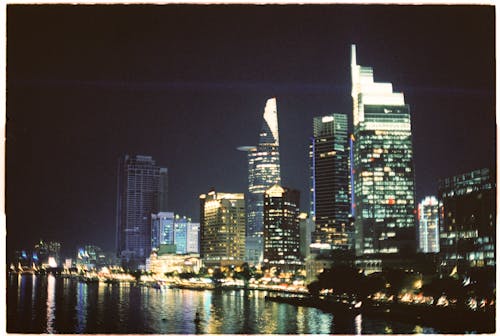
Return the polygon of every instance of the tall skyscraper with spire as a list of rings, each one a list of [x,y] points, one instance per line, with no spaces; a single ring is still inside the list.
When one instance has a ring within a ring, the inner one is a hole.
[[[405,102],[403,93],[393,92],[392,84],[375,82],[372,68],[358,65],[356,59],[356,45],[351,45],[351,65],[354,135],[353,157],[355,220],[355,250],[357,256],[402,256],[416,252],[416,233],[415,226],[416,218],[414,188],[414,178],[411,124],[409,107]]]
[[[310,147],[311,179],[311,206],[310,213],[315,222],[315,230],[313,234],[314,247],[328,249],[336,249],[347,250],[352,248],[352,237],[353,231],[349,218],[350,210],[349,151],[347,114],[333,114],[325,116],[313,118],[313,134]]]
[[[248,191],[246,197],[246,250],[245,254],[246,260],[252,263],[257,263],[262,261],[263,255],[263,221],[264,195],[265,191],[275,184],[281,184],[280,169],[279,146],[278,119],[276,98],[269,98],[266,103],[263,116],[264,119],[257,146],[251,146],[239,147],[238,149],[247,152],[248,160]]]

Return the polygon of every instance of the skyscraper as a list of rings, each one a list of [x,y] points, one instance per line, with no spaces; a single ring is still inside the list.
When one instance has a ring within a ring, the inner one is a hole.
[[[301,264],[300,237],[299,213],[300,196],[299,191],[282,187],[277,184],[267,190],[264,195],[264,263],[285,268],[289,270]]]
[[[311,216],[315,221],[316,228],[314,232],[313,239],[316,246],[324,246],[328,249],[341,249],[346,250],[352,248],[353,229],[350,224],[349,217],[350,210],[349,179],[349,146],[347,132],[347,116],[343,114],[335,114],[326,116],[313,118],[313,134],[310,147],[311,177]]]
[[[211,190],[209,193],[200,195],[200,229],[201,235],[200,239],[201,255],[204,261],[205,265],[214,266],[223,266],[241,264],[243,263],[245,252],[245,205],[244,194],[240,193],[224,193]]]
[[[116,225],[116,247],[118,256],[121,257],[123,263],[133,266],[144,262],[151,252],[151,215],[160,211],[164,211],[167,190],[161,190],[160,186],[166,188],[167,169],[158,167],[152,157],[139,155],[133,157],[126,155],[119,160],[118,172]]]
[[[440,218],[440,242],[441,268],[443,272],[448,272],[457,265],[459,272],[472,267],[495,266],[496,232],[496,186],[494,170],[484,168],[444,179],[439,181],[438,196],[442,204],[442,214]]]
[[[392,84],[374,82],[372,67],[359,66],[356,61],[356,46],[351,46],[351,65],[354,135],[354,193],[356,238],[355,239],[355,251],[357,256],[403,256],[416,252],[414,177],[411,125],[409,107],[405,102],[403,93],[393,92]]]
[[[246,260],[252,263],[257,263],[262,261],[263,251],[263,196],[265,191],[273,185],[281,183],[280,170],[279,145],[278,120],[276,98],[267,99],[263,117],[264,119],[262,129],[259,135],[259,141],[257,146],[249,146],[237,148],[248,152],[248,191],[246,196]]]
[[[419,251],[425,253],[435,253],[439,252],[439,203],[436,197],[432,196],[427,196],[418,204],[418,221],[419,243]]]

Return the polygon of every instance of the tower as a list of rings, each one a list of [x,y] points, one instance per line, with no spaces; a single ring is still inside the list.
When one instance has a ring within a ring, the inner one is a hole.
[[[200,239],[201,255],[206,265],[217,266],[225,266],[229,265],[242,264],[245,252],[245,205],[244,194],[240,193],[224,193],[211,190],[209,193],[200,195],[200,231],[201,235]]]
[[[272,98],[267,100],[263,116],[263,125],[259,137],[259,141],[257,146],[253,146],[239,147],[238,149],[247,152],[248,160],[248,191],[246,194],[246,246],[245,259],[253,264],[262,261],[263,251],[263,196],[265,191],[273,185],[281,183],[280,172],[279,143],[277,108],[276,98]]]
[[[335,114],[326,116],[313,118],[313,134],[310,147],[311,177],[311,208],[310,213],[315,222],[315,229],[313,237],[314,244],[319,247],[324,246],[328,249],[338,249],[347,250],[352,248],[352,238],[353,230],[349,222],[350,205],[349,170],[349,149],[347,123],[347,116],[343,114]]]
[[[166,183],[160,184],[160,179],[165,182],[167,170],[156,165],[155,161],[149,156],[138,155],[134,157],[126,155],[119,160],[118,170],[117,193],[116,230],[116,243],[117,255],[121,258],[122,262],[132,267],[144,262],[151,252],[151,215],[158,212],[165,205],[160,202],[166,199]]]
[[[282,187],[277,184],[267,190],[264,194],[264,263],[271,265],[284,267],[289,270],[301,265],[300,236],[299,209],[300,197],[299,191]]]
[[[351,46],[351,66],[354,136],[353,156],[355,221],[355,248],[356,256],[404,256],[416,252],[414,177],[411,124],[409,106],[405,103],[403,93],[393,92],[392,83],[380,83],[374,81],[372,68],[358,65],[356,59],[356,46]]]

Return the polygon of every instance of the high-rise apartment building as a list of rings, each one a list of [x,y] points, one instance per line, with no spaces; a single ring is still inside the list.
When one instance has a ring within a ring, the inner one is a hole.
[[[265,191],[275,184],[281,184],[280,170],[279,141],[277,107],[276,98],[267,99],[263,117],[264,119],[262,129],[259,135],[259,141],[257,146],[249,146],[237,148],[247,152],[248,160],[248,191],[246,194],[246,260],[252,263],[257,263],[262,261],[263,251],[263,197]]]
[[[459,272],[472,267],[495,266],[496,232],[496,182],[495,171],[485,168],[443,179],[439,181],[438,196],[442,204],[442,213],[440,217],[440,244],[441,268],[444,272],[448,272],[456,266]]]
[[[138,155],[134,157],[126,155],[120,159],[118,169],[116,225],[116,245],[117,253],[124,263],[133,266],[144,262],[151,252],[151,215],[160,211],[165,211],[167,190],[161,188],[166,188],[167,169],[157,166],[155,161],[149,156]]]
[[[347,250],[352,248],[354,228],[349,220],[350,208],[350,196],[349,151],[347,116],[343,114],[335,114],[326,116],[313,118],[313,134],[310,147],[311,177],[311,216],[314,220],[316,226],[313,236],[313,242],[315,246],[323,246],[329,249],[338,249]]]
[[[242,264],[245,256],[245,201],[244,194],[240,193],[224,193],[213,190],[205,194],[200,195],[200,231],[201,235],[200,240],[201,256],[206,266],[221,266]]]
[[[435,253],[439,252],[439,203],[436,197],[432,196],[427,196],[418,204],[418,222],[419,244],[419,251],[423,253]]]
[[[416,219],[411,121],[409,107],[405,102],[403,93],[393,92],[392,84],[375,82],[372,68],[358,65],[356,59],[356,49],[354,44],[351,48],[351,65],[354,135],[353,158],[355,221],[355,251],[357,257],[394,256],[402,257],[416,252],[416,240],[415,223]]]
[[[267,190],[264,195],[264,263],[290,269],[302,264],[301,260],[299,215],[300,195],[299,191],[282,187],[276,184]]]

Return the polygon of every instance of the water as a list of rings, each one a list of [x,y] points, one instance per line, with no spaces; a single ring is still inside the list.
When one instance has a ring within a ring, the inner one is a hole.
[[[72,279],[65,279],[52,276],[10,275],[7,280],[7,331],[14,333],[63,333],[184,334],[253,334],[257,333],[270,334],[380,334],[437,333],[434,329],[401,323],[364,318],[360,315],[352,318],[339,318],[314,308],[298,307],[264,300],[265,292],[257,291],[201,291],[174,289],[161,290],[144,287],[103,284],[105,283],[85,284]],[[195,322],[196,311],[200,313],[201,321]]]

